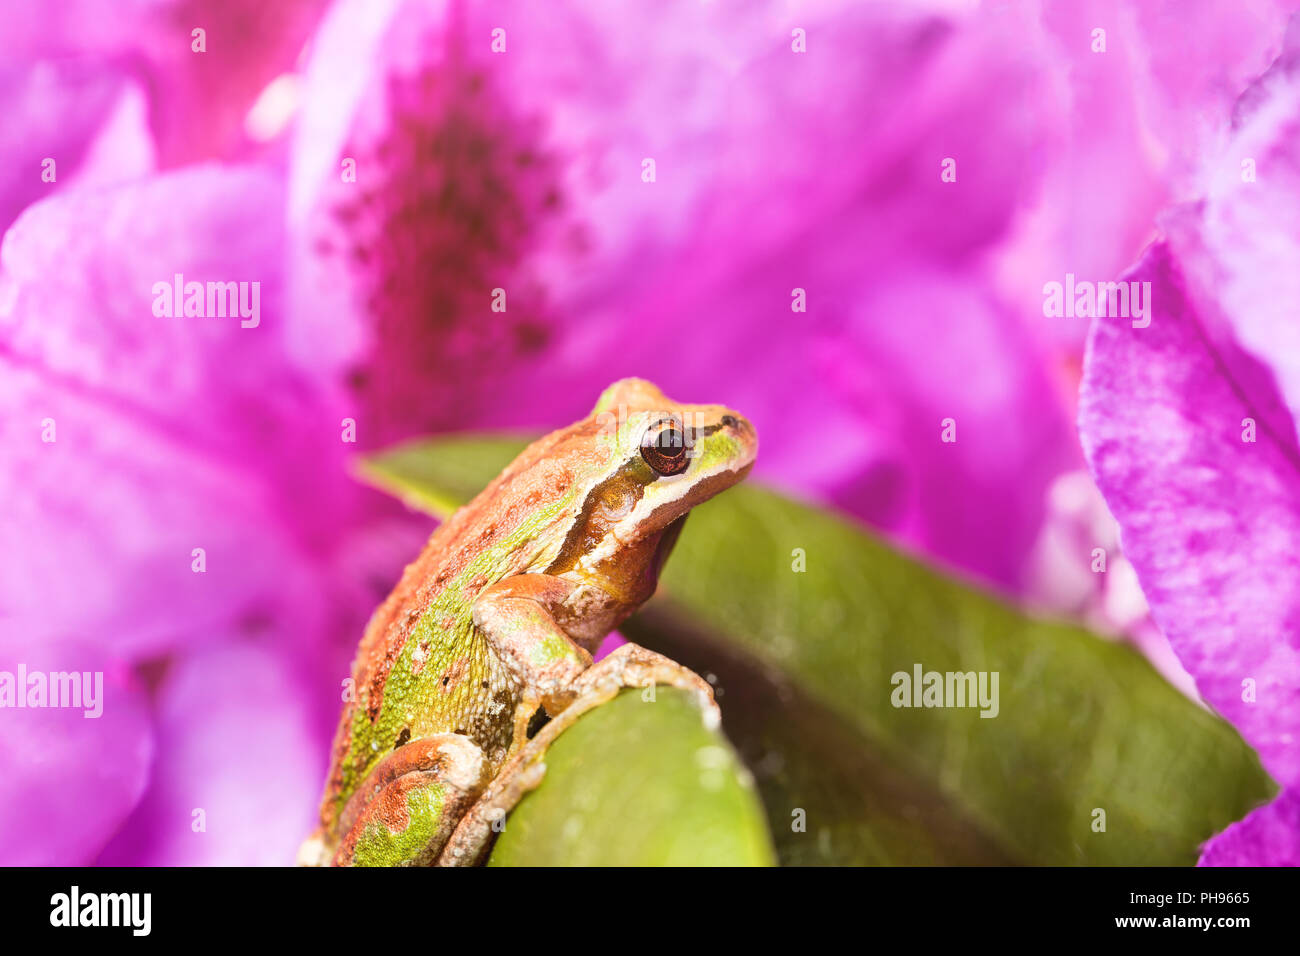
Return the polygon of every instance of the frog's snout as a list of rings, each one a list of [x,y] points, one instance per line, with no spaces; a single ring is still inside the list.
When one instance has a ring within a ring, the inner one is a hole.
[[[746,467],[753,463],[757,453],[758,439],[756,430],[750,421],[744,417],[732,411],[729,411],[719,419],[719,424],[740,443],[742,451],[740,457]]]
[[[746,418],[733,414],[726,414],[721,417],[720,422],[724,427],[732,430],[740,434],[755,437],[757,437],[753,426]]]

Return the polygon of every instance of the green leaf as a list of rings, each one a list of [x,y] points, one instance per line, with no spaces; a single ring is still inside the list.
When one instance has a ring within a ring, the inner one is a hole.
[[[433,439],[415,439],[361,458],[357,466],[358,477],[367,483],[400,499],[411,508],[444,519],[479,492],[532,440],[530,436],[469,433]]]
[[[643,700],[641,690],[627,690],[608,703],[587,713],[557,738],[547,751],[545,780],[537,790],[525,796],[510,816],[491,854],[489,865],[524,866],[590,865],[595,866],[764,866],[775,862],[762,806],[751,785],[749,775],[720,731],[706,729],[695,701],[675,688],[656,688],[654,701]]]
[[[1040,620],[900,554],[845,519],[748,483],[695,509],[661,579],[659,594],[622,629],[631,638],[715,679],[726,732],[755,776],[782,863],[867,863],[1190,864],[1200,843],[1272,796],[1275,788],[1235,729],[1178,694],[1135,650],[1069,624]],[[516,443],[440,439],[406,447],[402,459],[385,458],[383,467],[426,500],[462,501],[493,477],[520,446]],[[1000,711],[984,719],[977,708],[894,708],[892,678],[917,666],[936,672],[997,672]],[[792,570],[795,548],[806,554],[806,571]],[[1094,828],[1104,811],[1105,832]]]

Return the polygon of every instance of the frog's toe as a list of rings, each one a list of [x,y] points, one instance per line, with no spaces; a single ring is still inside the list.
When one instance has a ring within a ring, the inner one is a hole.
[[[306,839],[299,847],[295,860],[295,865],[302,867],[314,867],[327,866],[330,862],[331,854],[324,838],[319,829]]]

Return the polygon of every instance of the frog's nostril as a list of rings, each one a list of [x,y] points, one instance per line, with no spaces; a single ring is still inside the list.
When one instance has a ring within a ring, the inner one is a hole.
[[[748,420],[742,417],[730,414],[726,414],[720,420],[721,426],[725,427],[742,436],[752,435],[753,431],[753,427]]]

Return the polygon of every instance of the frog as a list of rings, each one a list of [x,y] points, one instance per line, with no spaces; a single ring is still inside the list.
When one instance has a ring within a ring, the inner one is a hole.
[[[480,493],[439,525],[368,623],[358,648],[332,751],[316,829],[298,851],[301,865],[376,866],[467,866],[481,864],[512,809],[545,775],[545,750],[574,721],[627,688],[678,687],[693,696],[706,723],[716,727],[721,717],[710,684],[691,670],[638,644],[626,643],[595,662],[602,641],[654,594],[662,569],[692,508],[745,479],[755,462],[758,444],[756,428],[740,413],[722,405],[675,402],[645,378],[625,378],[605,388],[587,417],[533,441]]]

